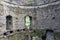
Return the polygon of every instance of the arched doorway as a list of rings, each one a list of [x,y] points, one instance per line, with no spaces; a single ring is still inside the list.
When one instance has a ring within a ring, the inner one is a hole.
[[[12,16],[8,15],[7,17],[6,15],[6,28],[7,30],[11,30],[12,26]]]
[[[53,30],[46,30],[46,40],[54,40],[54,34]]]

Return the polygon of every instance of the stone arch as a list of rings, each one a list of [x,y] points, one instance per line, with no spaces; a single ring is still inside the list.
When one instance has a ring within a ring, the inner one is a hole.
[[[12,26],[12,17],[13,16],[10,15],[6,16],[6,28],[7,30],[11,30]]]

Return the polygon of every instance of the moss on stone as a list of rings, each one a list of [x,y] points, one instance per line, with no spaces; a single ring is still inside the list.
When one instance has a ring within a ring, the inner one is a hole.
[[[21,34],[16,34],[16,37],[19,38],[21,37]]]
[[[60,40],[60,32],[58,32],[54,33],[55,37],[54,35],[55,39],[56,40]]]
[[[15,36],[11,36],[10,40],[15,40]]]

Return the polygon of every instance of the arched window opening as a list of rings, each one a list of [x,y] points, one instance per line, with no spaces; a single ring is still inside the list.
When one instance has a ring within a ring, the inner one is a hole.
[[[8,15],[10,16],[6,16],[6,28],[7,30],[11,30],[12,26],[12,16]]]
[[[25,16],[25,24],[28,30],[30,28],[32,20],[32,17],[30,16]]]

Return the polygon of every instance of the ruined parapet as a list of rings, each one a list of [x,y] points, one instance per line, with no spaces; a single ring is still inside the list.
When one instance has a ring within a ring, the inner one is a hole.
[[[50,3],[58,1],[56,0],[26,0],[28,1],[24,0],[18,0],[15,2],[19,1],[17,2],[21,4],[18,5],[33,5],[31,6],[36,5],[40,5]]]
[[[4,0],[7,2],[14,3],[20,5],[25,5],[30,6],[28,5],[32,6],[35,5],[39,5],[51,3],[52,3],[60,0],[26,0],[28,1],[24,0]]]

